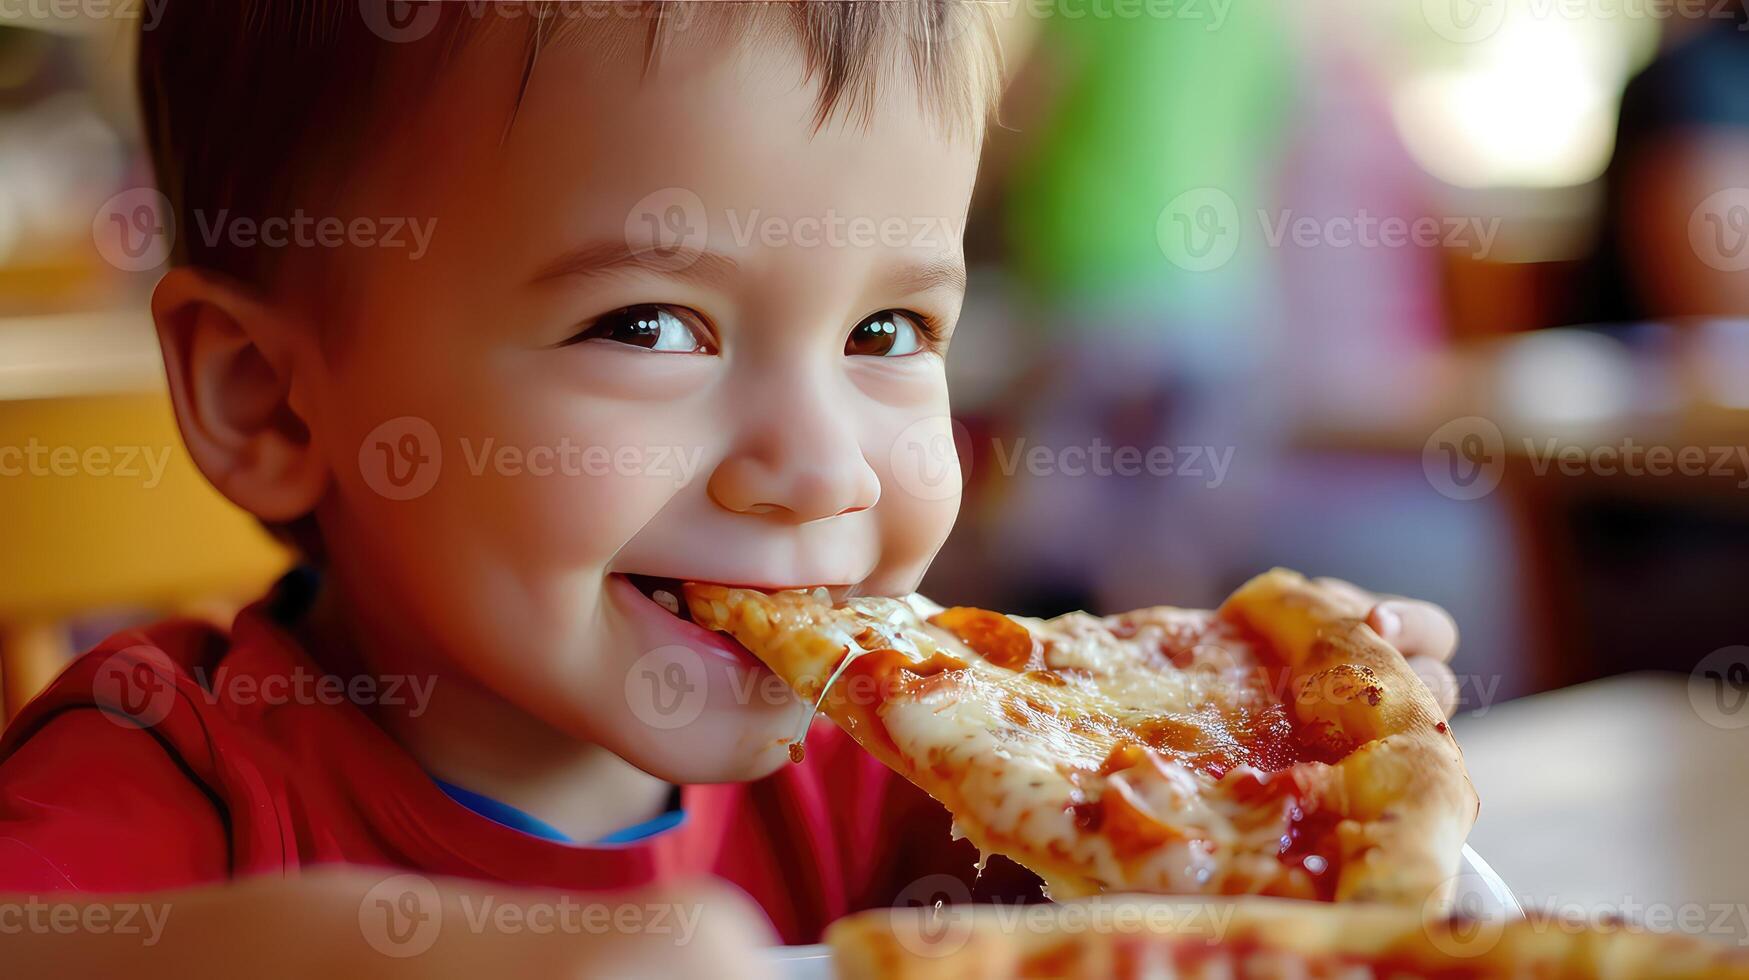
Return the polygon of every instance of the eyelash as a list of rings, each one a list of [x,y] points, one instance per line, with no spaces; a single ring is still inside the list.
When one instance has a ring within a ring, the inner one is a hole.
[[[700,353],[716,353],[714,324],[704,314],[690,308],[673,304],[651,303],[634,305],[613,310],[586,321],[577,332],[554,346],[560,348],[578,345],[588,339],[590,334],[608,317],[633,309],[646,306],[683,311],[697,320],[708,336],[710,349]],[[941,353],[945,338],[945,327],[941,319],[933,315],[907,308],[886,308],[857,320],[851,329],[869,318],[883,313],[896,312],[911,318],[918,325],[924,352]]]
[[[939,353],[945,340],[945,327],[941,320],[935,316],[908,309],[898,309],[897,312],[903,313],[913,318],[921,328],[925,348],[931,352]]]

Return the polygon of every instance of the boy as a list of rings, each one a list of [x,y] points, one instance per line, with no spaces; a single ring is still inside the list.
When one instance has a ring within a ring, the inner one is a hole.
[[[177,255],[152,300],[179,423],[190,453],[223,494],[295,539],[320,571],[291,575],[224,634],[185,622],[120,635],[80,660],[0,740],[0,892],[171,893],[161,942],[112,934],[24,935],[21,963],[79,971],[282,974],[574,976],[579,971],[709,973],[753,969],[766,918],[782,942],[811,942],[831,919],[951,874],[970,882],[976,854],[951,842],[945,813],[824,726],[811,734],[805,763],[789,765],[788,746],[809,715],[745,650],[670,613],[674,580],[901,593],[913,589],[953,523],[959,497],[918,449],[951,444],[943,362],[965,287],[960,238],[1000,67],[988,14],[974,5],[925,3],[510,5],[328,5],[290,0],[173,0],[142,39],[140,78],[158,177],[178,213]],[[477,926],[480,903],[553,909],[552,891],[639,889],[613,908],[673,913],[616,919],[614,929]],[[317,247],[271,248],[226,232],[241,221],[335,219],[347,232]],[[1406,651],[1450,652],[1443,619],[1418,604],[1390,603],[1374,619]],[[431,230],[416,256],[373,231],[404,225]],[[708,875],[729,881],[759,905],[714,887],[675,883]]]

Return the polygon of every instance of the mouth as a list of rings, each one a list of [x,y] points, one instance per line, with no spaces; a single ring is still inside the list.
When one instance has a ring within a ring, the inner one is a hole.
[[[644,634],[652,642],[680,643],[695,650],[748,669],[763,671],[768,669],[758,658],[726,633],[709,630],[694,622],[683,598],[683,587],[686,582],[699,580],[626,573],[615,573],[609,576],[609,591],[618,595],[617,602],[636,622],[643,624]],[[824,589],[828,597],[837,602],[849,596],[853,590],[847,586],[814,586]],[[791,586],[714,583],[733,588],[757,589],[761,591],[782,591]]]
[[[684,599],[683,587],[688,581],[699,582],[703,580],[624,573],[623,578],[646,598],[678,618],[689,623],[693,621]],[[854,587],[846,585],[759,585],[713,582],[708,584],[766,592],[801,590],[812,590],[825,593],[823,597],[835,605],[840,604],[854,594]]]
[[[680,579],[643,575],[627,574],[623,577],[642,595],[671,614],[687,622],[693,622],[690,613],[682,599],[684,581]]]

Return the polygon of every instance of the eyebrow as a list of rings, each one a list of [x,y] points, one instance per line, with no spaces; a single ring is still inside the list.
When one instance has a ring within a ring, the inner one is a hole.
[[[966,292],[968,284],[967,272],[963,260],[955,258],[941,258],[907,266],[895,273],[888,281],[891,287],[906,293],[918,293],[940,288],[947,288],[962,294]]]
[[[543,266],[532,279],[536,283],[564,277],[595,278],[625,271],[650,271],[675,278],[690,280],[707,287],[724,288],[739,276],[739,263],[724,253],[682,246],[671,248],[635,248],[623,241],[599,241],[585,244],[569,251]]]
[[[670,249],[635,248],[622,241],[600,241],[588,243],[567,252],[542,267],[532,279],[537,283],[565,277],[596,278],[627,270],[648,271],[694,282],[706,287],[727,289],[740,274],[739,262],[724,253],[681,246]],[[963,295],[969,282],[963,260],[943,257],[903,266],[887,278],[887,287],[905,293],[919,293],[945,287]]]

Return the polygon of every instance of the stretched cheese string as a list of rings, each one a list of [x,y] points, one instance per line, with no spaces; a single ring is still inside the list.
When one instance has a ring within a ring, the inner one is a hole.
[[[824,684],[797,736],[790,745],[789,750],[792,763],[801,763],[805,757],[805,740],[830,690],[853,660],[868,652],[852,641],[846,645],[845,655]]]

